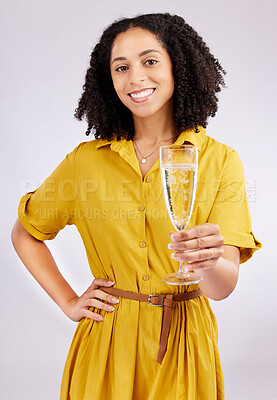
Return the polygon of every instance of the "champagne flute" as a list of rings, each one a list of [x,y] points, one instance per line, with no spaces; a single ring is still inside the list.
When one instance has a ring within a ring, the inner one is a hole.
[[[195,199],[197,183],[198,159],[198,147],[191,145],[171,145],[160,147],[160,165],[164,196],[167,209],[170,218],[173,225],[177,231],[181,231],[186,228],[192,213]],[[163,281],[169,284],[176,285],[188,285],[197,283],[201,281],[202,277],[193,271],[189,271],[186,266],[182,272],[183,262],[179,260],[179,271],[176,273],[172,273],[163,277]]]

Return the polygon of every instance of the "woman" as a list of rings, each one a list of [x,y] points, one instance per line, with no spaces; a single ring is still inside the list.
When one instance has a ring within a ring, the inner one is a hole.
[[[69,318],[79,323],[73,339],[64,370],[60,399],[83,400],[113,399],[162,400],[190,399],[212,400],[224,398],[223,379],[218,352],[216,322],[207,298],[218,300],[226,298],[235,288],[238,277],[239,264],[248,260],[261,245],[253,236],[246,195],[243,170],[239,157],[234,150],[206,135],[207,118],[217,112],[217,94],[224,85],[224,70],[195,31],[180,17],[167,14],[150,14],[117,21],[107,28],[92,53],[81,98],[75,115],[79,120],[85,116],[88,122],[87,135],[94,127],[96,140],[79,144],[36,191],[22,197],[19,208],[19,217],[14,226],[12,238],[16,250],[29,271]],[[158,150],[161,145],[190,143],[198,147],[199,157],[198,184],[194,209],[188,228],[180,233],[174,233],[164,203],[159,169]],[[55,237],[66,224],[75,224],[83,240],[94,280],[84,294],[78,296],[61,275],[44,241]],[[171,286],[162,282],[162,276],[178,269],[176,260],[188,261],[191,269],[199,271],[203,278],[199,285]]]

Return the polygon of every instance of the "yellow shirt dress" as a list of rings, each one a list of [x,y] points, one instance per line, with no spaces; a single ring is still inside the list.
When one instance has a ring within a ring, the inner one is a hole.
[[[53,239],[66,224],[76,225],[84,244],[92,274],[95,278],[107,278],[115,281],[114,287],[128,291],[149,294],[179,293],[197,289],[198,285],[184,286],[171,286],[162,282],[162,276],[178,270],[178,263],[170,257],[168,232],[174,230],[169,218],[164,201],[158,159],[143,179],[132,141],[98,140],[82,143],[67,156],[51,175],[37,190],[22,197],[19,207],[19,218],[23,226],[38,240]],[[194,299],[177,303],[172,312],[167,351],[161,365],[157,361],[163,314],[163,308],[122,297],[112,313],[92,308],[91,310],[104,315],[104,322],[83,318],[78,324],[67,358],[62,379],[60,400],[216,400],[224,398],[223,378],[217,344],[217,325],[206,295]],[[206,131],[201,128],[199,133],[188,131],[181,133],[174,144],[182,144],[187,141],[197,146],[199,154],[198,183],[195,203],[189,227],[210,222],[218,224],[226,244],[240,247],[240,263],[246,262],[261,245],[251,232],[251,221],[246,195],[243,169],[239,156],[234,150],[206,135]]]

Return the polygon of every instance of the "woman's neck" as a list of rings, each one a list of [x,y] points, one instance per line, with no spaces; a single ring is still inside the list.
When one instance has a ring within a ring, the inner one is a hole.
[[[135,132],[133,140],[136,141],[142,141],[149,145],[149,146],[153,146],[163,141],[171,138],[176,137],[177,133],[174,123],[173,112],[172,115],[165,114],[161,115],[156,115],[149,117],[143,118],[139,118],[134,115],[134,124]]]

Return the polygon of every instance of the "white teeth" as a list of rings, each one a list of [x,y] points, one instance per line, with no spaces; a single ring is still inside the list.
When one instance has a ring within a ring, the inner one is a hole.
[[[139,93],[132,93],[129,95],[133,98],[138,99],[136,98],[141,98],[151,95],[154,91],[154,89],[148,89],[144,91]]]

